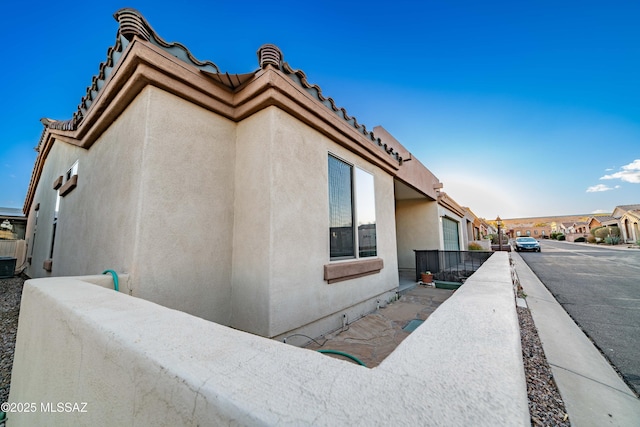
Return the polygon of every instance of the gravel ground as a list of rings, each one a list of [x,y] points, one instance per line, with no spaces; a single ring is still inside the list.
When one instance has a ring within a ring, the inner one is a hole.
[[[554,381],[534,324],[528,309],[517,308],[520,324],[523,356],[529,401],[529,408],[533,426],[570,426],[563,402]],[[8,402],[11,372],[18,321],[18,316],[24,277],[15,277],[8,279],[0,279],[0,293],[2,297],[0,308],[1,359],[0,364],[0,402]]]
[[[529,399],[529,408],[532,426],[571,426],[565,410],[564,403],[555,383],[550,367],[547,361],[535,326],[529,310],[518,306],[517,310],[521,332],[521,340],[524,366],[527,383],[527,391]]]
[[[0,279],[0,295],[2,295],[0,302],[0,342],[1,346],[0,351],[0,403],[8,401],[9,395],[9,389],[14,350],[18,323],[18,318],[21,296],[24,280],[21,276],[7,279]]]

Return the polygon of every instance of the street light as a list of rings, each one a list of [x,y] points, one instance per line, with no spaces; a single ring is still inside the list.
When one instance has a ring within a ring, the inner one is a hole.
[[[498,237],[499,247],[499,251],[502,251],[502,246],[501,231],[502,221],[499,216],[496,218],[496,222],[498,229]]]

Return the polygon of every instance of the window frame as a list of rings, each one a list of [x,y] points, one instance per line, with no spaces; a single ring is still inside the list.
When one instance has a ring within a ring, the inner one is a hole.
[[[350,162],[339,156],[333,153],[329,152],[327,157],[328,159],[328,174],[327,178],[328,186],[329,218],[329,256],[330,262],[341,261],[354,261],[372,259],[378,257],[377,232],[377,209],[375,201],[375,174]],[[350,255],[342,255],[332,256],[331,239],[334,232],[330,230],[337,227],[331,227],[331,201],[332,199],[330,181],[330,164],[331,158],[336,161],[340,162],[349,168],[350,176],[350,186],[351,230],[352,250]],[[359,198],[358,184],[359,182],[358,173],[364,173],[371,177],[371,195],[373,206],[373,237],[374,243],[371,255],[362,255],[361,245],[362,245],[359,227],[359,209],[364,211],[362,204],[362,197]]]

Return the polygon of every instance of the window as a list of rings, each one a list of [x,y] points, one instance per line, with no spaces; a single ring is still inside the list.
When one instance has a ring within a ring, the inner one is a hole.
[[[58,218],[59,210],[61,197],[60,192],[61,191],[57,190],[56,198],[56,202],[53,220],[53,224],[51,242],[49,257],[49,260],[53,258],[55,240]]]
[[[75,188],[77,184],[78,163],[77,159],[72,166],[67,171],[64,177],[60,176],[54,185],[54,187],[57,191],[55,208],[54,212],[52,232],[51,243],[50,247],[49,260],[53,259],[55,240],[58,220],[60,208],[61,198],[65,196]],[[64,180],[64,184],[62,184],[62,180]]]
[[[64,197],[68,194],[77,186],[77,182],[78,178],[77,176],[78,170],[78,160],[72,166],[66,173],[64,179],[64,185],[62,185],[59,191],[60,196]]]
[[[373,175],[349,164],[329,154],[328,162],[329,180],[330,252],[330,259],[341,259],[361,257],[371,257],[377,255],[374,181]]]
[[[77,160],[67,172],[65,178],[65,182],[70,180],[71,179],[73,175],[77,175],[78,171],[78,162]]]
[[[36,234],[37,232],[38,222],[39,210],[40,204],[39,206],[39,202],[34,209],[35,213],[34,214],[34,218],[33,235],[30,244],[31,244],[30,255],[28,261],[30,264],[32,259],[34,251]]]
[[[447,217],[442,217],[442,221],[444,246],[444,250],[459,251],[460,249],[460,240],[459,233],[458,222],[454,220]]]

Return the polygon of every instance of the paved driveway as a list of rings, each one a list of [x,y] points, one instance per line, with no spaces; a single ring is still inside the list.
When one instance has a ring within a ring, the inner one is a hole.
[[[640,250],[621,250],[604,247],[543,240],[541,253],[521,253],[524,260],[574,320],[595,343],[622,375],[626,382],[640,394]]]

